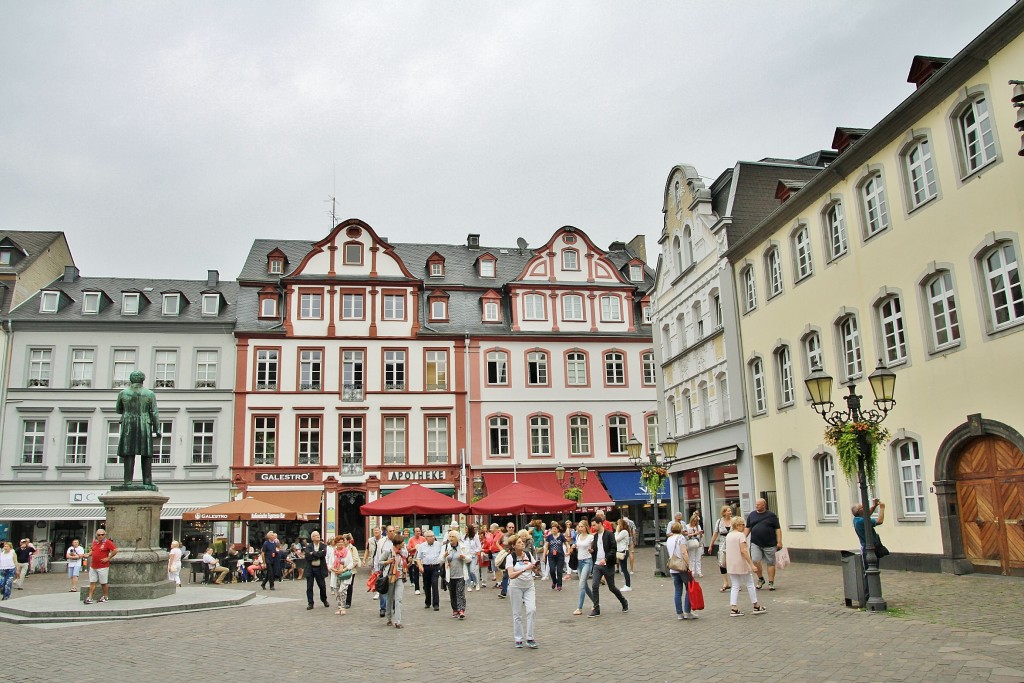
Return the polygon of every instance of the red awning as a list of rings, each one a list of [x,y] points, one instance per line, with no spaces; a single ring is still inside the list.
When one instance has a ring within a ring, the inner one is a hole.
[[[615,505],[597,474],[597,470],[590,470],[587,480],[583,487],[583,498],[578,505],[582,508],[597,508],[610,507]],[[562,496],[564,492],[556,477],[554,471],[529,471],[519,470],[516,476],[518,481],[538,489]],[[483,475],[487,491],[492,493],[506,486],[513,481],[513,472],[491,473],[484,472]]]
[[[304,514],[309,519],[315,520],[319,519],[323,490],[292,490],[284,491],[250,490],[246,495],[253,498]]]

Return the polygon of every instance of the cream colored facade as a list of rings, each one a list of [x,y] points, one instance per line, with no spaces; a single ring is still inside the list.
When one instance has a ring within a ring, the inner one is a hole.
[[[995,433],[1018,449],[1022,430],[1019,353],[1024,347],[1024,307],[1019,274],[1024,215],[1024,159],[1017,155],[1019,140],[1007,80],[1024,78],[1024,3],[1018,3],[822,172],[783,204],[728,253],[734,267],[746,377],[746,400],[756,489],[777,491],[785,545],[811,554],[857,547],[850,509],[859,494],[835,467],[835,452],[823,443],[824,421],[812,411],[803,380],[815,355],[835,381],[833,400],[844,409],[845,382],[853,380],[868,406],[873,398],[867,379],[881,357],[896,373],[896,405],[885,423],[894,438],[880,454],[875,495],[888,504],[881,536],[903,566],[965,571],[1007,558],[980,557],[990,552],[966,543],[976,521],[959,519],[967,500],[957,500],[959,452]],[[1020,541],[997,512],[975,525],[1009,535],[1010,547]],[[845,226],[845,241],[836,235],[838,208]],[[981,141],[972,148],[965,135]]]

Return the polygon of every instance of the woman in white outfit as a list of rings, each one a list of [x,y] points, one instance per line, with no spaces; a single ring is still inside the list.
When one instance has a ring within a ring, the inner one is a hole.
[[[173,581],[176,587],[180,587],[181,583],[180,578],[180,573],[182,566],[182,551],[178,541],[172,540],[168,559],[167,572],[169,581]]]
[[[730,604],[730,616],[735,617],[743,616],[743,612],[738,609],[737,602],[741,584],[747,588],[748,595],[752,604],[754,614],[762,614],[768,611],[759,604],[753,578],[756,568],[751,558],[745,533],[745,520],[738,516],[733,519],[732,530],[726,538],[726,561],[731,585]]]
[[[698,511],[694,511],[684,529],[684,534],[686,539],[690,571],[693,577],[703,578],[701,560],[703,552],[702,548],[703,530],[700,524],[700,515]]]
[[[480,585],[483,581],[480,575],[479,560],[479,556],[482,549],[482,545],[474,525],[470,524],[467,528],[466,536],[463,542],[467,551],[471,557],[469,568],[469,582],[467,585],[467,590],[480,590]]]
[[[526,645],[532,649],[536,649],[538,645],[534,638],[534,628],[536,612],[536,593],[534,580],[539,574],[538,561],[532,552],[526,550],[526,540],[519,536],[514,542],[514,550],[508,554],[505,563],[505,569],[509,577],[508,589],[513,615],[514,646],[522,649],[525,636]],[[524,609],[525,611],[525,630],[524,627]]]

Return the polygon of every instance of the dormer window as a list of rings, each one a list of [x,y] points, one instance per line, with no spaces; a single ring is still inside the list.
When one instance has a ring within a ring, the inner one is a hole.
[[[484,303],[484,313],[483,318],[485,322],[500,322],[500,310],[497,302],[489,301]]]
[[[58,310],[60,298],[60,292],[52,291],[45,291],[41,293],[40,308],[40,313],[56,313]]]
[[[177,293],[171,293],[162,295],[162,315],[167,316],[178,316],[180,309],[180,305],[181,295]]]
[[[635,282],[642,282],[644,278],[644,273],[642,265],[633,264],[629,266],[629,277],[630,281]]]
[[[573,271],[577,271],[580,269],[579,262],[579,252],[574,249],[566,249],[562,251],[562,264],[563,270]]]
[[[492,257],[483,257],[478,261],[479,277],[494,278],[496,273],[496,260]]]
[[[430,319],[433,321],[446,321],[448,318],[448,310],[447,301],[443,299],[435,299],[430,301]]]
[[[101,292],[83,292],[82,309],[83,314],[97,314],[100,308]]]
[[[0,251],[0,266],[7,266],[11,265],[12,261],[12,251],[8,249],[4,249]]]
[[[284,262],[282,258],[277,258],[273,257],[268,260],[268,273],[276,275],[282,274],[284,269]]]
[[[220,300],[220,294],[202,294],[202,314],[205,316],[215,316],[219,314]]]
[[[271,295],[260,299],[260,318],[273,318],[277,316],[277,299]]]
[[[123,293],[122,298],[122,315],[138,315],[140,306],[140,295],[137,293]]]
[[[363,265],[363,245],[358,242],[349,242],[344,245],[343,258],[344,265]]]
[[[436,262],[438,263],[430,263],[430,277],[443,277],[444,273],[444,267],[442,263]]]

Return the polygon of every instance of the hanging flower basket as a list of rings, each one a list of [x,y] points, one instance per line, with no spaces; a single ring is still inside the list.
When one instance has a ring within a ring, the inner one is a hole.
[[[578,487],[572,487],[567,489],[564,493],[564,497],[569,500],[579,503],[583,497],[583,492],[582,488]]]
[[[868,482],[876,481],[878,454],[878,446],[887,443],[890,437],[889,431],[877,424],[866,422],[851,422],[828,427],[824,436],[825,442],[837,449],[840,468],[847,480],[854,481],[858,474],[858,459],[860,455],[860,439],[864,438],[869,446],[865,464],[865,469]]]
[[[641,469],[640,479],[642,488],[653,498],[660,492],[662,483],[668,476],[668,471],[665,467],[654,465],[644,465]]]

